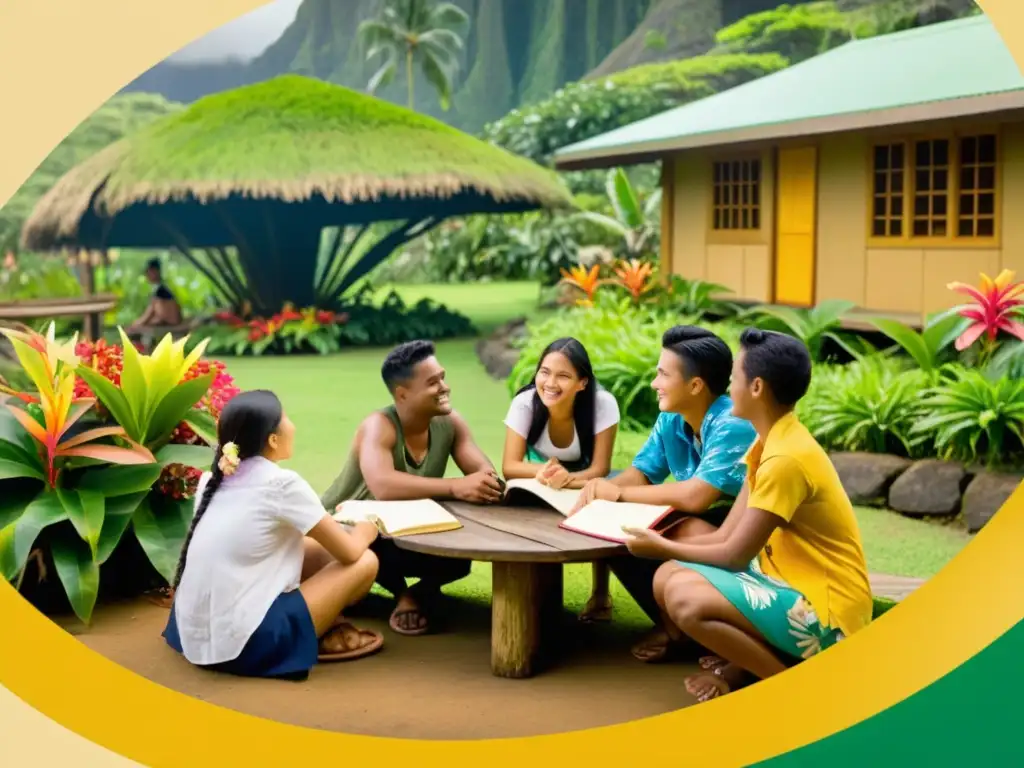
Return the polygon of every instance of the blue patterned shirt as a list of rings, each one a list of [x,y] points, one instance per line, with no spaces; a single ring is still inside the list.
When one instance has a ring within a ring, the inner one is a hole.
[[[680,414],[672,413],[661,413],[648,439],[633,461],[633,467],[644,474],[652,484],[662,483],[671,475],[677,482],[696,478],[716,488],[725,496],[734,497],[738,495],[745,479],[746,471],[743,458],[757,437],[754,427],[747,421],[731,415],[732,400],[724,394],[713,403],[704,417],[699,435],[696,435]]]

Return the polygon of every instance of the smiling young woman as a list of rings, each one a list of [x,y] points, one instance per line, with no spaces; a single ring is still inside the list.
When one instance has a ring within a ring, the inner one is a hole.
[[[615,396],[600,387],[593,373],[591,362],[585,347],[575,338],[561,338],[549,344],[540,357],[533,382],[522,388],[513,399],[505,420],[507,428],[502,467],[505,479],[532,478],[553,488],[581,488],[590,480],[609,476],[620,414]],[[609,571],[597,562],[594,568],[594,591],[581,618],[585,620],[606,620],[610,618],[611,604],[608,589]]]

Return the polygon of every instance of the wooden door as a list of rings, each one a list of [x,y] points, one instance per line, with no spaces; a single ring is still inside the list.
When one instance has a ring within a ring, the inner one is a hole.
[[[775,303],[810,308],[814,303],[816,236],[817,153],[815,147],[779,149],[777,167],[777,215],[775,259]]]

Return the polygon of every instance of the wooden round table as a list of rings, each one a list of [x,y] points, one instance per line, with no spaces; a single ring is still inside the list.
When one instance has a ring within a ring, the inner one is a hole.
[[[547,508],[500,506],[480,506],[459,502],[443,502],[444,506],[464,525],[459,530],[415,536],[397,537],[395,541],[397,547],[431,555],[492,563],[492,605],[491,664],[493,675],[510,678],[526,678],[534,675],[542,652],[551,639],[564,605],[563,564],[589,562],[628,553],[624,545],[574,533],[558,527],[564,516]]]

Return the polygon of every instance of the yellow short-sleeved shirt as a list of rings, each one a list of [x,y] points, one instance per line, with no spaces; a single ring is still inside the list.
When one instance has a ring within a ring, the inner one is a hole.
[[[872,617],[872,597],[858,524],[852,505],[827,454],[794,414],[790,413],[775,424],[763,442],[759,438],[747,454],[749,495],[748,506],[764,510],[781,518],[785,522],[774,531],[758,559],[764,574],[783,580],[807,598],[823,626],[837,627],[847,636],[867,625]]]

